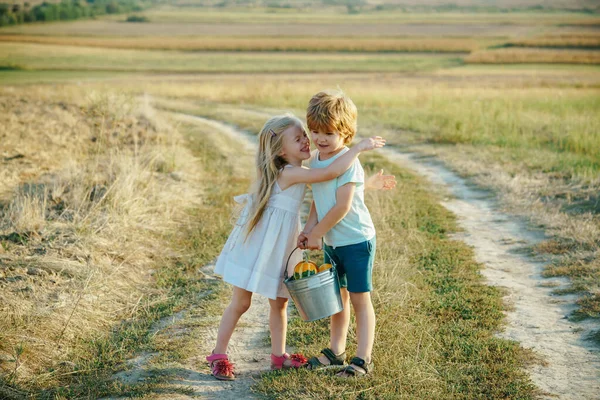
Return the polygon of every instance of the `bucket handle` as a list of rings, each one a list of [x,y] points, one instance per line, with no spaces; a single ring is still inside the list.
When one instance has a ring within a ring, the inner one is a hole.
[[[299,247],[295,247],[290,254],[286,262],[286,266],[284,272],[284,281],[289,279],[287,278],[289,278],[288,274],[289,262],[294,252],[299,249]],[[333,266],[335,267],[335,264],[331,255],[324,247],[323,245],[322,248],[323,252],[327,254],[328,255]]]

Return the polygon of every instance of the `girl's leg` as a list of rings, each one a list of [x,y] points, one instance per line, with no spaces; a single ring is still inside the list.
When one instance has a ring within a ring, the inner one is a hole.
[[[237,323],[242,315],[248,310],[251,304],[252,293],[243,289],[234,286],[232,298],[230,304],[225,310],[221,319],[217,337],[217,342],[213,352],[215,354],[223,354],[227,352],[227,347]]]
[[[331,316],[330,323],[330,347],[334,354],[339,355],[345,352],[345,351],[350,320],[350,298],[349,293],[346,288],[341,288],[340,292],[343,306],[343,310],[340,312]],[[321,354],[318,358],[321,363],[325,365],[330,365],[330,360],[325,355]]]
[[[269,324],[271,335],[271,344],[272,348],[271,361],[271,369],[291,368],[289,367],[298,368],[304,366],[307,361],[303,355],[299,354],[294,354],[290,355],[286,353],[287,315],[287,311],[288,299],[279,297],[275,300],[269,299],[270,305],[270,313]]]
[[[281,356],[285,353],[285,349],[287,329],[287,309],[288,299],[279,297],[275,300],[269,299],[270,307],[269,325],[271,336],[271,346],[272,348],[271,353],[276,356]]]
[[[371,362],[371,357],[374,341],[376,319],[371,299],[370,292],[365,292],[361,293],[350,293],[350,298],[355,312],[357,328],[356,328],[358,343],[356,356],[364,360],[367,364]],[[344,371],[339,375],[347,375]],[[360,369],[357,365],[354,369]]]

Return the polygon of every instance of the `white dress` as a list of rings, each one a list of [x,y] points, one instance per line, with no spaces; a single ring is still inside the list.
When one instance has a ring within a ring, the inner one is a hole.
[[[298,236],[301,231],[301,225],[299,213],[307,185],[303,183],[293,185],[282,191],[276,182],[271,196],[261,219],[250,234],[245,239],[245,226],[249,219],[249,211],[251,199],[249,195],[236,196],[235,200],[239,202],[246,201],[245,206],[217,261],[215,268],[215,273],[222,276],[224,281],[238,287],[254,293],[258,293],[272,299],[279,297],[290,298],[289,294],[283,282],[286,262],[291,252],[295,249]],[[293,268],[302,258],[301,251],[295,251],[289,262],[288,275],[293,272]]]

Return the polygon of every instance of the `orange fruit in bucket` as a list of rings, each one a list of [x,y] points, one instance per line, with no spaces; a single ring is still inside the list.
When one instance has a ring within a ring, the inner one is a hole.
[[[332,264],[326,263],[318,267],[318,273],[325,271],[331,268],[332,268]]]
[[[311,261],[306,260],[300,262],[295,266],[294,271],[294,278],[295,280],[307,277],[318,273],[318,269],[316,264]]]

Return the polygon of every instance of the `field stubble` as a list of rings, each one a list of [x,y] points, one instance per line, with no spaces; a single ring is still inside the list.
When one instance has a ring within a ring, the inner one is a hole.
[[[197,178],[200,174],[189,152],[171,128],[156,118],[152,109],[128,96],[93,92],[86,97],[79,88],[64,88],[59,92],[43,86],[25,90],[6,88],[1,91],[3,159],[2,201],[0,209],[0,284],[2,288],[0,316],[0,382],[4,396],[49,389],[68,395],[92,395],[104,384],[103,368],[109,368],[128,353],[139,328],[124,323],[122,329],[114,326],[119,322],[143,314],[149,321],[168,311],[173,305],[156,310],[156,304],[168,303],[166,294],[154,285],[162,265],[171,265],[184,254],[163,239],[187,224],[185,211],[198,202]],[[74,382],[84,382],[78,389],[67,389]],[[120,330],[122,337],[111,339],[111,334]],[[96,377],[86,382],[85,376]]]

